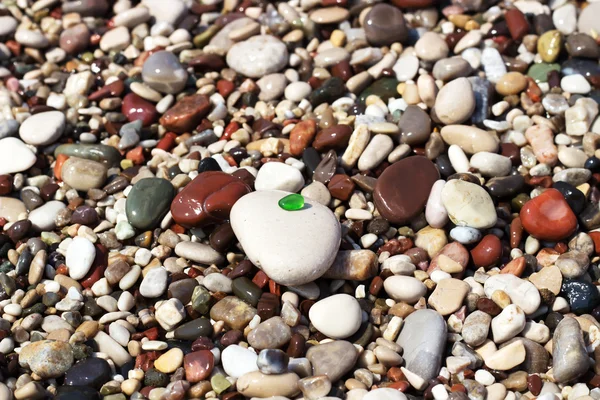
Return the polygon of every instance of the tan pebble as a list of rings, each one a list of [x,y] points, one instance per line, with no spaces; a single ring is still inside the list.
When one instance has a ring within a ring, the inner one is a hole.
[[[500,94],[504,96],[513,95],[517,94],[524,90],[527,86],[527,80],[524,75],[519,72],[509,72],[502,76],[496,84],[496,91]]]
[[[173,373],[178,368],[182,365],[184,354],[179,348],[173,348],[159,357],[154,363],[154,367],[161,372],[166,373]]]
[[[526,352],[525,348],[521,340],[517,340],[498,350],[494,353],[484,358],[485,364],[488,368],[503,371],[511,369],[520,364],[525,360]]]
[[[500,307],[504,309],[506,307],[511,304],[511,300],[507,293],[501,290],[497,290],[492,293],[491,299]]]

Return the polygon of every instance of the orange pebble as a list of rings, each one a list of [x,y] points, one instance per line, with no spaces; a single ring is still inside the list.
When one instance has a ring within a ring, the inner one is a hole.
[[[56,160],[53,172],[57,180],[61,180],[61,171],[63,163],[70,157],[64,154],[59,154],[56,159]]]
[[[133,161],[134,164],[141,164],[145,161],[143,153],[143,148],[139,146],[127,152],[126,157],[126,159]]]

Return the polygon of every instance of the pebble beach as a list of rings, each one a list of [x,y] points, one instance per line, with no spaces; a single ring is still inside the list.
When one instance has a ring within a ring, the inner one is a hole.
[[[538,0],[1,0],[0,5],[0,400],[185,400],[600,400],[600,1]]]

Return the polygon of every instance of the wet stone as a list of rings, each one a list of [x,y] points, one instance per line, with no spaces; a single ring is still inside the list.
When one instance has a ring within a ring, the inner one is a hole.
[[[100,389],[100,387],[111,379],[112,374],[110,366],[104,359],[90,357],[83,360],[72,366],[67,372],[65,376],[65,384],[71,386],[85,386]]]
[[[172,200],[176,192],[174,187],[169,181],[159,178],[146,178],[139,181],[134,185],[127,198],[126,207],[127,218],[130,224],[139,229],[146,230],[156,227],[169,209]]]

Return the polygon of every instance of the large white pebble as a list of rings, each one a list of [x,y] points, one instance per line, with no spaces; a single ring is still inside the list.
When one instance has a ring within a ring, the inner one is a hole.
[[[354,334],[360,328],[362,311],[358,302],[354,297],[346,294],[337,294],[318,301],[309,309],[309,317],[310,321],[318,331],[333,339],[341,339],[346,338]]]
[[[19,134],[22,140],[28,144],[39,146],[51,144],[58,140],[63,133],[66,121],[65,116],[61,111],[50,111],[32,115],[22,123],[19,132]]]
[[[485,294],[489,299],[496,290],[501,290],[507,293],[513,304],[517,305],[527,314],[532,314],[537,311],[541,302],[541,298],[538,289],[530,282],[522,279],[511,274],[498,274],[492,276],[485,281],[484,288]]]
[[[27,170],[35,164],[36,160],[36,156],[21,140],[11,137],[0,139],[0,175],[21,172]]]
[[[66,264],[71,278],[77,280],[81,279],[89,272],[94,260],[96,252],[95,248],[92,242],[85,238],[78,236],[76,236],[69,245],[66,255]]]
[[[334,261],[341,241],[340,224],[331,210],[315,201],[305,198],[305,205],[301,210],[287,211],[278,206],[278,201],[291,193],[280,191],[257,191],[242,197],[233,207],[230,214],[231,227],[249,259],[276,282],[285,285],[301,285],[313,281],[323,275]]]
[[[362,396],[362,400],[405,400],[408,398],[401,391],[389,388],[379,388],[374,390],[373,390],[368,393],[363,397]]]
[[[487,152],[480,152],[472,155],[470,162],[471,167],[478,169],[481,174],[488,177],[495,177],[506,176],[510,173],[512,166],[511,160],[507,157],[495,153]]]
[[[274,190],[281,190],[296,193],[304,186],[304,178],[298,169],[284,163],[276,162],[268,162],[259,169],[255,182],[255,187],[257,191]]]
[[[452,222],[458,226],[466,226],[479,229],[490,228],[496,224],[497,220],[497,214],[492,200],[489,194],[481,186],[461,180],[456,179],[448,181],[442,190],[442,201],[447,211]]]
[[[59,211],[67,206],[62,202],[53,200],[46,203],[40,207],[30,212],[28,218],[32,223],[33,228],[40,231],[48,231],[54,229],[56,225],[55,220],[57,215]]]
[[[257,361],[258,355],[251,350],[238,345],[226,346],[221,355],[221,361],[224,369],[227,375],[234,378],[238,378],[243,375],[250,372],[258,371]]]

